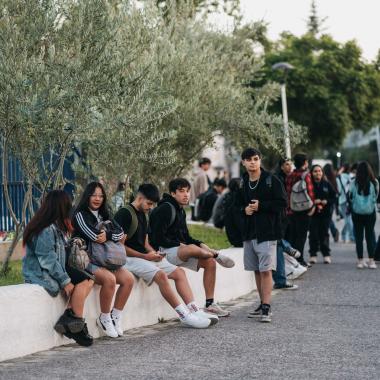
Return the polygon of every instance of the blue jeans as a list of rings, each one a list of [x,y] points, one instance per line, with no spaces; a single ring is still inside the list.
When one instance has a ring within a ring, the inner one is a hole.
[[[341,237],[343,241],[355,241],[354,230],[353,226],[352,215],[350,214],[347,215],[347,204],[343,204],[339,205],[339,211],[342,216],[344,219],[344,226],[341,233]]]
[[[283,251],[284,244],[286,245],[290,245],[287,241],[283,240],[279,240],[277,246],[277,266],[276,271],[273,272],[273,280],[277,288],[278,287],[283,287],[286,285],[286,281],[285,262]]]

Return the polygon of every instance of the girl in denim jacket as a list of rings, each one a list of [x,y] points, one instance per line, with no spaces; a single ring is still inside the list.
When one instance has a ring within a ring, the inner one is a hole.
[[[61,291],[69,300],[67,308],[54,327],[56,331],[84,346],[90,346],[93,342],[93,338],[89,335],[83,314],[85,300],[93,285],[91,278],[84,273],[67,266],[67,260],[65,248],[71,230],[71,226],[69,217],[72,205],[68,194],[60,190],[53,190],[46,195],[39,209],[26,227],[23,238],[23,243],[26,248],[26,254],[23,260],[23,275],[26,283],[37,284],[44,287],[49,294],[55,298]]]

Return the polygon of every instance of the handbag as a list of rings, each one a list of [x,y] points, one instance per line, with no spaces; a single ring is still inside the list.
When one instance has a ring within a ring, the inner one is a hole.
[[[127,260],[126,255],[125,249],[123,244],[119,242],[115,242],[111,240],[109,240],[104,243],[98,243],[91,241],[89,244],[89,251],[90,261],[94,264],[98,266],[103,267],[110,270],[116,270],[125,265]],[[97,225],[97,229],[101,230],[110,231],[112,227],[112,221],[107,221],[105,222],[101,222]]]
[[[86,269],[90,261],[86,245],[84,240],[78,237],[76,237],[69,240],[66,246],[67,258],[67,265],[72,268],[83,273],[85,275],[90,279],[95,280],[95,278],[90,272],[86,271]]]

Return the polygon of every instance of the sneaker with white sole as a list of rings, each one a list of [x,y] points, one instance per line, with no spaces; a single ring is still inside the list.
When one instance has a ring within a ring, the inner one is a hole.
[[[377,269],[377,266],[374,260],[369,260],[368,263],[368,268],[371,269]]]
[[[226,268],[231,268],[235,266],[235,262],[230,258],[224,255],[220,254],[218,254],[218,255],[215,259],[217,263],[218,263],[222,266]]]
[[[257,318],[261,316],[262,309],[262,305],[260,304],[257,308],[252,311],[248,313],[248,318]]]
[[[202,318],[198,317],[195,313],[189,313],[184,316],[180,318],[180,320],[181,324],[185,327],[190,327],[199,329],[203,329],[209,327],[211,324],[211,320],[207,318]]]
[[[265,307],[267,308],[262,307],[261,317],[260,322],[265,323],[270,323],[272,319],[271,320],[272,316],[271,308],[269,307]]]
[[[324,264],[331,264],[331,256],[325,256],[324,259]]]
[[[289,282],[288,282],[284,285],[279,286],[275,284],[273,288],[277,290],[296,290],[298,289],[298,285],[293,284]]]
[[[219,317],[228,317],[230,314],[230,312],[224,309],[219,305],[215,302],[213,303],[207,307],[205,309],[206,312],[214,314],[218,316]]]
[[[317,257],[315,256],[311,256],[309,260],[309,264],[313,264],[312,265],[317,263]]]
[[[301,256],[301,253],[296,249],[290,246],[289,246],[285,248],[284,247],[283,251],[288,254],[288,255],[297,259],[298,258]]]
[[[113,338],[117,338],[119,336],[117,331],[116,330],[113,322],[111,318],[109,318],[109,320],[102,321],[99,316],[96,321],[97,324],[100,329],[108,336]]]
[[[205,318],[210,320],[211,321],[211,325],[215,325],[219,320],[218,316],[215,314],[209,313],[203,310],[199,309],[198,311],[194,312],[192,312],[192,314],[200,318]]]
[[[357,269],[364,269],[365,265],[364,267],[364,263],[363,260],[359,260],[357,264]]]
[[[111,316],[114,327],[119,337],[122,337],[123,335],[122,318],[121,316],[117,317],[115,317],[111,312]]]

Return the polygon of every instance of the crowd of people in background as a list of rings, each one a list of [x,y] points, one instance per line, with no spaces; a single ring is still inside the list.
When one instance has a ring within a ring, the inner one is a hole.
[[[268,324],[272,318],[271,297],[273,289],[295,290],[299,287],[292,282],[318,262],[318,252],[322,254],[324,264],[333,263],[330,236],[337,242],[356,244],[357,268],[377,269],[375,227],[379,185],[369,164],[364,161],[353,165],[345,164],[336,172],[331,164],[310,166],[307,154],[299,153],[292,159],[281,159],[276,170],[271,172],[264,169],[260,150],[248,148],[241,153],[243,175],[235,179],[217,178],[212,182],[207,173],[211,166],[210,158],[199,159],[199,170],[192,184],[185,178],[174,178],[168,185],[168,192],[161,197],[157,185],[146,183],[140,185],[129,203],[125,203],[125,187],[121,183],[111,200],[116,214],[111,214],[104,186],[99,182],[90,182],[74,208],[66,192],[58,190],[48,192],[40,208],[26,227],[23,241],[27,251],[23,261],[24,282],[42,285],[52,297],[62,292],[68,300],[67,308],[54,327],[56,331],[84,346],[90,346],[93,341],[83,317],[84,302],[94,284],[100,285],[100,314],[97,320],[98,327],[109,337],[116,338],[123,335],[122,317],[124,308],[133,289],[134,277],[142,278],[146,285],[157,284],[163,298],[176,312],[181,323],[186,327],[206,328],[219,322],[219,318],[229,316],[229,312],[214,300],[217,264],[228,269],[234,267],[234,260],[190,236],[185,208],[190,205],[192,222],[200,221],[213,224],[216,228],[224,229],[232,246],[244,248],[244,270],[253,271],[261,303],[247,315]],[[205,303],[202,307],[195,302],[192,290],[183,267],[198,272],[202,267]],[[345,224],[340,232],[334,220],[334,212]],[[363,239],[367,246],[368,260],[364,260]],[[304,251],[309,238],[309,258]],[[88,260],[85,265],[77,263],[85,256]],[[176,292],[171,288],[169,280],[174,280]]]

